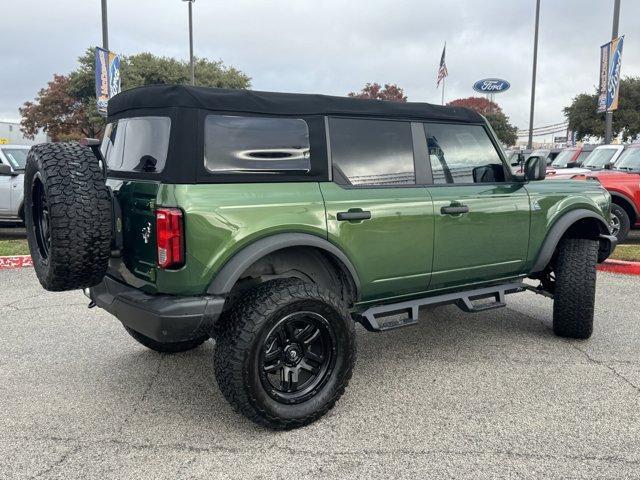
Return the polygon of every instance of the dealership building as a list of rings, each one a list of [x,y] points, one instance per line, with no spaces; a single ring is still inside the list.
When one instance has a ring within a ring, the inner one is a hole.
[[[31,145],[39,143],[43,143],[49,141],[48,136],[43,132],[39,132],[34,139],[29,139],[24,136],[21,131],[19,122],[15,121],[6,121],[0,120],[0,144]]]

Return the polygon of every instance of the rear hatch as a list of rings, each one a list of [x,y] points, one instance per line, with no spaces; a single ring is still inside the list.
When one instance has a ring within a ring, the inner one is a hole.
[[[111,273],[137,287],[148,287],[153,291],[157,280],[156,202],[160,184],[158,178],[166,164],[170,137],[171,119],[165,116],[141,116],[116,120],[107,125],[101,147],[101,153],[107,164],[108,170],[108,183],[114,194],[114,229],[116,242],[115,249],[116,253],[111,263]]]
[[[119,251],[120,257],[129,272],[138,278],[150,283],[156,283],[157,254],[156,225],[156,201],[159,184],[153,182],[131,181],[121,181],[115,182],[110,179],[109,183],[114,192],[114,199],[117,203],[115,210],[119,211],[115,218],[115,233],[121,232],[121,237],[116,246]]]

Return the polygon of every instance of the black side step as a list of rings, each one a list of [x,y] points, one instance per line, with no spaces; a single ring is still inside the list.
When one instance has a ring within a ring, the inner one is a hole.
[[[357,320],[369,331],[380,332],[416,324],[419,318],[419,310],[420,306],[432,305],[455,304],[465,312],[478,312],[506,306],[505,299],[506,294],[524,291],[526,287],[524,283],[516,282],[461,292],[452,293],[417,299],[393,304],[371,307],[357,316]],[[492,297],[493,301],[486,303],[474,304],[475,301]],[[403,318],[384,321],[385,317],[401,315],[407,315]]]

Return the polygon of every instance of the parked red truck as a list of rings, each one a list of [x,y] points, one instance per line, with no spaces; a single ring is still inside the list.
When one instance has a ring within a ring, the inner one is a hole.
[[[619,243],[626,239],[631,228],[640,228],[640,144],[634,144],[627,147],[611,169],[603,170],[573,177],[574,179],[597,180],[612,194],[612,232],[618,239]]]

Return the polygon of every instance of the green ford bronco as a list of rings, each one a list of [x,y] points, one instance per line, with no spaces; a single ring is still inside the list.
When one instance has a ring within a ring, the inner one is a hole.
[[[561,337],[589,338],[593,327],[596,263],[608,258],[616,243],[610,232],[610,195],[596,182],[546,181],[544,160],[529,157],[522,176],[512,174],[495,134],[483,117],[469,110],[416,103],[398,103],[313,95],[273,93],[157,85],[125,91],[110,100],[108,124],[103,140],[37,145],[29,153],[25,180],[27,237],[38,278],[47,290],[85,289],[91,303],[115,315],[133,338],[150,349],[169,353],[187,351],[215,338],[215,374],[221,391],[238,412],[270,428],[292,428],[308,424],[325,414],[345,391],[356,359],[355,322],[376,333],[418,323],[420,306],[453,304],[470,313],[505,306],[505,294],[530,290],[554,299],[553,330]]]

